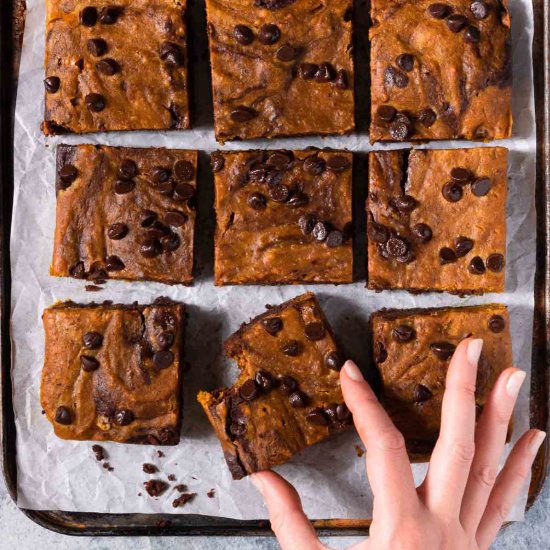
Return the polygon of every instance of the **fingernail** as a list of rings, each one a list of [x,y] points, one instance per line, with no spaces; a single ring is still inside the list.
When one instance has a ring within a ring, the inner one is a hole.
[[[529,446],[530,452],[534,455],[536,455],[540,447],[544,441],[546,437],[546,433],[542,431],[538,431],[532,438],[530,443]]]
[[[254,474],[253,473],[250,477],[253,484],[259,492],[263,495],[264,486],[263,481],[260,477]]]
[[[469,363],[473,366],[477,366],[481,353],[483,346],[483,339],[475,339],[468,342],[467,353],[467,358]]]
[[[357,382],[364,382],[365,380],[361,372],[357,366],[353,361],[349,360],[344,364],[344,369],[348,377]]]
[[[510,398],[515,399],[519,393],[521,387],[526,377],[526,372],[522,371],[517,371],[510,376],[506,384],[506,391]]]

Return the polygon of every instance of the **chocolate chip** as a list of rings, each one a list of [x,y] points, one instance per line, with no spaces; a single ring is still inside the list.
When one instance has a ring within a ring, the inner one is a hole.
[[[182,212],[176,211],[169,211],[164,215],[164,220],[166,224],[172,227],[179,227],[183,226],[186,222],[188,218],[186,214]]]
[[[421,384],[417,384],[414,389],[413,394],[413,399],[415,403],[421,403],[427,401],[433,397],[431,390],[425,386]]]
[[[181,245],[181,241],[178,235],[174,233],[169,234],[164,236],[160,238],[160,243],[164,252],[172,252],[178,249]]]
[[[211,163],[212,169],[214,173],[220,172],[224,168],[225,164],[225,160],[222,153],[218,152],[216,152],[211,154]]]
[[[281,34],[280,29],[276,25],[272,24],[264,24],[260,29],[258,34],[258,38],[261,43],[265,45],[271,45],[277,42],[280,38]]]
[[[114,188],[115,194],[126,194],[134,190],[135,186],[135,182],[132,180],[123,179],[119,179],[115,181]]]
[[[395,86],[402,89],[407,87],[409,82],[409,78],[405,74],[391,66],[389,66],[386,70],[384,74],[385,83],[389,86]]]
[[[300,217],[298,221],[298,224],[304,235],[310,235],[312,232],[317,222],[316,217],[310,214],[307,214]]]
[[[59,178],[64,185],[60,186],[64,189],[68,187],[75,181],[78,176],[78,170],[74,165],[70,164],[66,164],[59,170],[58,174]]]
[[[70,425],[72,422],[72,416],[71,412],[68,407],[63,406],[59,406],[56,411],[54,419],[58,424],[66,425]]]
[[[432,126],[437,120],[437,116],[435,112],[430,108],[424,108],[418,115],[418,120],[424,127],[428,128]]]
[[[246,122],[251,120],[258,116],[258,112],[253,109],[245,106],[239,106],[231,111],[230,116],[233,121],[238,122]]]
[[[401,120],[395,120],[390,127],[390,134],[393,139],[397,141],[403,141],[407,139],[411,133],[412,129],[410,125],[407,124]]]
[[[337,75],[335,80],[334,81],[334,86],[339,89],[344,90],[348,89],[349,87],[349,81],[347,72],[343,69],[341,69],[337,71]]]
[[[286,185],[282,184],[278,184],[270,187],[269,192],[269,196],[273,201],[280,202],[285,202],[289,199],[290,195],[290,190]]]
[[[180,202],[189,201],[194,196],[195,192],[195,187],[187,183],[180,183],[175,187],[174,192],[173,199]]]
[[[403,324],[399,325],[392,330],[392,336],[394,340],[400,343],[406,343],[412,341],[416,336],[416,331],[412,327],[408,325]]]
[[[289,395],[295,391],[298,385],[295,379],[289,376],[284,376],[279,378],[280,389],[284,394]]]
[[[184,53],[178,44],[166,41],[161,44],[159,51],[160,58],[164,61],[169,65],[175,67],[180,67],[184,65],[185,59]]]
[[[306,415],[306,421],[312,424],[319,426],[328,426],[329,422],[328,418],[321,407],[316,409],[314,409]]]
[[[481,34],[479,30],[475,26],[471,25],[469,25],[466,29],[465,33],[464,34],[464,40],[469,43],[473,44],[477,44],[480,40],[481,38]]]
[[[450,174],[452,181],[460,185],[465,185],[469,183],[472,179],[473,175],[471,171],[465,168],[461,167],[456,167],[451,170]]]
[[[152,181],[155,183],[164,183],[168,181],[171,175],[171,169],[159,166],[157,166],[152,168],[151,175]]]
[[[325,328],[323,322],[310,322],[305,325],[304,330],[305,335],[308,340],[312,341],[316,341],[320,340],[324,337],[325,333]]]
[[[141,255],[149,259],[157,257],[162,251],[162,247],[158,239],[154,238],[149,238],[144,242],[142,243],[139,250]]]
[[[103,336],[96,332],[86,332],[83,337],[83,346],[90,350],[94,349],[98,349],[102,345],[103,341]]]
[[[277,59],[283,62],[289,62],[295,59],[298,55],[298,51],[294,47],[289,44],[285,44],[276,50],[276,55]]]
[[[154,353],[153,358],[153,364],[155,368],[160,370],[165,369],[169,367],[173,364],[174,360],[174,356],[173,352],[166,350],[162,350]]]
[[[477,256],[473,258],[472,258],[469,264],[468,268],[470,272],[471,273],[475,275],[480,275],[484,274],[486,270],[485,265],[482,258],[478,256]]]
[[[459,33],[465,26],[468,22],[465,16],[458,14],[453,14],[446,19],[448,28],[454,33]]]
[[[287,202],[287,205],[296,208],[305,206],[309,201],[308,196],[304,193],[300,191],[297,191],[292,194],[290,198]]]
[[[174,173],[176,178],[182,181],[191,181],[193,178],[195,173],[195,169],[193,165],[190,161],[186,160],[180,160],[175,163],[174,168]]]
[[[340,246],[344,243],[344,236],[342,232],[338,230],[331,230],[328,234],[326,239],[326,243],[329,248],[336,248]]]
[[[83,262],[79,262],[72,266],[69,270],[70,276],[74,278],[80,279],[84,279],[87,276],[84,264]]]
[[[326,162],[326,165],[328,169],[334,172],[343,172],[351,166],[351,163],[348,158],[342,155],[331,155]]]
[[[317,221],[314,226],[311,233],[314,239],[320,242],[322,242],[327,238],[330,228],[325,222]]]
[[[478,197],[482,197],[487,195],[491,189],[493,184],[491,179],[487,177],[483,177],[477,179],[472,183],[471,188],[474,195]]]
[[[369,240],[376,243],[385,244],[390,237],[390,233],[387,227],[383,225],[373,221],[369,221],[368,226],[368,236]]]
[[[314,78],[319,70],[319,66],[315,64],[309,63],[302,63],[299,68],[299,74],[303,80],[310,80]]]
[[[240,397],[246,401],[251,401],[257,398],[259,394],[259,388],[254,379],[247,379],[244,383],[239,389],[239,393]]]
[[[390,237],[386,244],[386,249],[390,257],[402,257],[406,255],[409,249],[408,243],[402,238],[394,236],[395,237]]]
[[[419,223],[412,227],[412,231],[413,235],[417,241],[421,243],[425,243],[429,242],[432,238],[433,234],[431,228],[427,224]]]
[[[448,342],[437,342],[430,345],[431,350],[439,359],[443,360],[447,360],[451,358],[456,348],[456,346]]]
[[[175,337],[174,332],[170,331],[164,331],[159,334],[157,339],[157,343],[161,350],[166,350],[172,347],[173,343],[174,345]]]
[[[96,67],[98,71],[102,74],[106,76],[112,76],[120,71],[120,66],[115,60],[110,58],[106,58],[101,60],[96,63]]]
[[[88,109],[92,112],[100,112],[104,110],[106,106],[105,98],[101,94],[95,93],[90,93],[85,98],[85,102]]]
[[[87,6],[81,10],[79,15],[80,23],[84,26],[88,27],[92,27],[96,25],[98,17],[98,13],[96,8],[92,6]]]
[[[389,105],[382,105],[377,108],[376,117],[384,122],[392,122],[395,118],[397,111],[395,108]]]
[[[282,152],[275,152],[269,155],[268,160],[267,158],[266,164],[272,166],[281,170],[287,169],[292,161],[294,156],[290,153],[280,151]]]
[[[245,25],[239,24],[234,27],[233,34],[234,37],[237,42],[242,45],[248,45],[252,43],[254,39],[254,35],[251,29]]]
[[[82,355],[83,356],[80,356],[81,367],[83,371],[88,372],[92,372],[98,369],[99,367],[99,362],[95,357]]]
[[[397,209],[400,213],[408,213],[413,211],[417,207],[417,202],[415,198],[409,195],[401,195],[394,197],[390,200],[390,204]]]
[[[450,202],[457,202],[461,200],[463,196],[463,191],[461,185],[453,182],[449,182],[443,186],[442,193],[445,199]]]
[[[235,421],[230,424],[229,430],[232,435],[238,437],[242,436],[246,433],[247,429],[247,427],[245,423]]]
[[[444,247],[440,249],[439,253],[440,265],[444,265],[456,262],[457,260],[457,256],[454,250],[450,248],[446,247]]]
[[[99,17],[99,21],[103,24],[111,25],[116,23],[118,19],[123,12],[123,8],[118,6],[108,6],[103,8],[102,7]]]
[[[90,53],[96,57],[100,57],[104,55],[107,51],[108,46],[106,41],[101,38],[94,38],[87,41],[87,47]]]
[[[320,83],[330,82],[336,79],[337,74],[335,69],[329,62],[325,62],[320,64],[317,71],[315,75],[315,80]]]
[[[501,272],[504,268],[505,262],[503,254],[494,253],[489,256],[486,261],[486,265],[489,270],[493,272]]]
[[[327,367],[331,370],[338,371],[342,368],[344,362],[338,352],[334,351],[329,351],[324,357],[324,362]]]
[[[264,392],[268,392],[273,388],[274,382],[272,375],[268,372],[264,371],[258,371],[255,376],[255,381],[259,388],[261,388]]]
[[[289,401],[290,405],[294,408],[301,408],[305,407],[307,403],[307,399],[305,395],[301,392],[299,391],[294,391],[289,397]]]
[[[451,12],[451,8],[448,5],[440,3],[433,3],[428,8],[428,12],[431,17],[438,19],[444,19]]]
[[[135,417],[132,411],[128,409],[121,409],[116,411],[114,415],[114,423],[119,426],[124,426],[128,425],[134,421]]]
[[[466,237],[460,236],[455,241],[455,251],[458,258],[464,257],[473,249],[474,245],[474,241]]]
[[[115,271],[120,271],[125,269],[125,265],[121,259],[118,256],[113,255],[106,257],[105,264],[105,268],[108,272]]]
[[[486,2],[482,1],[475,1],[470,4],[470,9],[474,17],[479,20],[485,19],[488,15],[489,11],[489,7],[487,6]]]
[[[374,358],[375,362],[378,364],[384,363],[387,359],[388,355],[386,348],[383,342],[379,341],[377,341],[374,346],[374,352],[373,350]]]
[[[60,86],[60,78],[56,76],[49,76],[51,77],[47,77],[44,81],[44,86],[46,91],[51,94],[55,93],[59,90]]]
[[[148,210],[142,210],[140,214],[140,223],[141,227],[145,228],[150,227],[158,220],[158,215],[154,211]]]
[[[132,179],[138,175],[138,169],[137,165],[133,160],[129,159],[123,159],[117,171],[119,176],[124,179]]]
[[[309,174],[317,176],[322,174],[326,168],[326,163],[324,159],[316,155],[305,158],[303,166],[305,171]]]
[[[336,417],[338,421],[346,423],[350,423],[352,419],[352,414],[345,403],[341,403],[337,406],[336,411]]]
[[[261,323],[263,327],[267,332],[273,336],[277,336],[277,333],[281,331],[283,327],[283,323],[280,317],[269,317],[262,320]]]
[[[409,72],[413,70],[414,66],[414,56],[410,54],[405,53],[400,55],[396,59],[396,64],[404,71]]]
[[[488,322],[488,328],[494,333],[499,333],[503,332],[506,327],[506,321],[502,316],[498,315],[492,315]]]

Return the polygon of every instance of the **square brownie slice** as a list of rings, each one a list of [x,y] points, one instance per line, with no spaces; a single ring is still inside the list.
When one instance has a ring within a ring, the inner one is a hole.
[[[444,150],[383,151],[369,153],[369,190],[367,202],[368,251],[368,287],[375,290],[392,289],[404,289],[412,291],[444,291],[460,294],[480,294],[486,292],[503,292],[505,284],[507,166],[508,149],[496,147]]]
[[[382,383],[382,402],[394,422],[405,438],[409,453],[414,460],[423,461],[429,458],[439,434],[442,401],[449,362],[457,344],[467,337],[482,338],[484,343],[478,369],[476,396],[476,413],[480,413],[493,386],[501,372],[512,365],[512,349],[507,308],[503,305],[487,305],[459,308],[392,310],[376,312],[371,317],[374,361],[380,372]]]
[[[371,50],[371,142],[446,139],[492,140],[510,137],[512,128],[511,95],[512,91],[511,74],[512,64],[510,22],[507,0],[456,0],[451,3],[435,3],[430,0],[402,0],[398,3],[381,0],[372,0],[371,9],[372,26],[370,30]]]
[[[186,0],[118,0],[114,5],[105,0],[46,0],[45,113],[45,119],[42,128],[45,134],[103,132],[107,131],[184,129],[189,127],[189,113],[187,59],[187,37],[185,20]]]
[[[212,163],[215,174],[215,202],[217,221],[215,244],[215,285],[237,284],[340,283],[352,283],[353,250],[351,230],[352,214],[352,153],[312,150],[308,151],[252,151],[225,153],[217,152],[212,155]]]
[[[354,130],[354,72],[352,50],[352,0],[335,0],[323,3],[311,0],[206,0],[212,73],[215,131],[218,141],[237,139],[270,138],[281,136],[344,134]]]
[[[264,470],[288,461],[295,454],[324,439],[332,433],[346,429],[352,422],[351,414],[343,402],[338,373],[343,363],[343,357],[335,341],[330,327],[314,295],[307,293],[276,307],[268,306],[268,311],[245,324],[226,341],[225,348],[226,354],[237,361],[240,372],[239,378],[231,388],[218,389],[213,392],[200,391],[198,398],[221,443],[226,461],[234,479],[239,479],[254,472]]]
[[[56,225],[51,275],[64,277],[68,276],[101,283],[108,279],[145,280],[176,284],[191,284],[193,280],[193,249],[195,218],[194,196],[196,189],[197,152],[156,148],[143,149],[86,145],[60,145],[57,149],[57,172],[56,176],[57,204]]]
[[[135,304],[131,306],[104,304],[77,305],[71,302],[60,303],[46,309],[43,314],[45,337],[45,355],[41,386],[41,402],[47,418],[52,423],[56,435],[62,439],[107,441],[172,445],[179,442],[181,415],[181,378],[183,355],[184,305],[160,298],[153,305],[143,306]]]

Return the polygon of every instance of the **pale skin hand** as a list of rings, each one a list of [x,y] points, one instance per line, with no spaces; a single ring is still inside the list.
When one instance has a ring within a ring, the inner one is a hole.
[[[497,476],[497,467],[505,444],[508,425],[525,373],[511,367],[501,374],[487,401],[477,427],[475,421],[475,390],[477,365],[482,346],[482,340],[465,340],[458,346],[449,366],[442,410],[441,433],[431,458],[426,479],[419,488],[415,488],[411,468],[401,433],[397,430],[354,363],[348,360],[341,372],[341,386],[346,404],[353,413],[355,426],[367,450],[366,457],[367,472],[374,497],[374,509],[370,538],[352,548],[359,550],[487,550],[491,545],[523,486],[546,433],[536,430],[527,431],[516,444],[502,471]],[[283,550],[320,550],[326,548],[320,541],[304,513],[297,491],[275,472],[267,471],[252,475],[253,482],[265,498],[272,527]]]

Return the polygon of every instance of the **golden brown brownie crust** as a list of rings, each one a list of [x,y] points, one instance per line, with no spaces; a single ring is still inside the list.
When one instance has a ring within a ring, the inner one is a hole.
[[[368,286],[372,289],[405,289],[415,291],[445,291],[462,294],[504,291],[505,280],[507,166],[508,149],[494,147],[448,150],[382,151],[369,154],[369,190],[367,204],[368,244]]]
[[[45,79],[46,95],[44,133],[49,134],[148,129],[183,129],[189,127],[188,87],[185,16],[186,0],[119,0],[114,4],[107,0],[47,0]]]
[[[413,459],[421,461],[428,459],[439,432],[441,416],[441,407],[449,361],[456,345],[468,337],[484,339],[483,349],[478,368],[476,396],[476,406],[478,415],[483,408],[489,393],[501,372],[512,365],[512,348],[507,307],[493,304],[473,307],[418,310],[395,310],[376,312],[371,318],[374,360],[378,367],[382,380],[382,402],[397,427],[404,435],[410,455]]]
[[[184,320],[184,305],[160,300],[151,306],[131,306],[101,305],[79,306],[70,302],[56,305],[45,310],[43,316],[45,335],[45,356],[41,388],[41,403],[48,419],[53,425],[56,435],[62,439],[112,441],[129,443],[178,444],[180,432],[180,399]]]
[[[512,128],[511,99],[511,50],[510,19],[507,0],[455,0],[450,3],[435,3],[431,0],[373,0],[371,6],[372,26],[370,31],[371,47],[371,141],[391,141],[464,138],[485,141],[510,137]]]
[[[229,469],[235,479],[284,463],[301,450],[324,439],[332,432],[344,430],[352,423],[351,415],[343,403],[338,372],[343,363],[343,358],[337,347],[326,319],[314,295],[309,293],[271,309],[240,328],[225,344],[226,355],[237,360],[241,374],[233,387],[212,392],[200,392],[198,398],[220,440]]]
[[[352,211],[352,153],[313,151],[253,151],[233,153],[213,153],[212,160],[215,176],[217,226],[215,248],[215,281],[217,285],[231,284],[340,283],[352,282],[353,251],[351,233]]]
[[[313,134],[344,134],[354,130],[354,74],[352,52],[351,0],[333,0],[323,3],[313,0],[206,0],[212,71],[215,129],[217,139],[222,142],[226,140]]]
[[[73,146],[59,145],[57,151],[57,213],[51,274],[55,276],[70,276],[97,282],[107,279],[150,280],[168,283],[191,284],[193,280],[193,248],[195,217],[194,200],[196,185],[197,152],[156,148],[145,149],[84,145]]]

